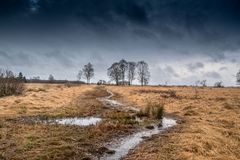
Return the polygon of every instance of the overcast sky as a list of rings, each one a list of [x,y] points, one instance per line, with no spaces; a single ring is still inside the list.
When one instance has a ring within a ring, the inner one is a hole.
[[[49,74],[53,74],[56,79],[64,79],[75,80],[78,70],[82,68],[84,64],[90,62],[94,65],[95,73],[94,82],[100,79],[108,80],[107,73],[107,69],[113,62],[118,61],[123,58],[129,61],[138,61],[142,60],[146,61],[149,65],[151,76],[150,84],[163,84],[167,81],[170,84],[192,85],[195,81],[206,79],[208,84],[211,85],[217,81],[223,81],[224,85],[236,85],[234,76],[240,68],[240,2],[237,0],[0,0],[0,68],[10,69],[16,72],[21,72],[29,78],[35,76],[39,76],[43,79],[48,78]]]

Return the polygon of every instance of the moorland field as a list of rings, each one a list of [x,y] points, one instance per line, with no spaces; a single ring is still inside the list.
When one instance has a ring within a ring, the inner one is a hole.
[[[153,86],[112,86],[104,85],[100,86],[94,85],[35,84],[27,84],[25,89],[22,95],[1,97],[0,100],[0,159],[15,160],[27,159],[31,160],[36,159],[93,159],[97,157],[101,157],[105,152],[112,152],[104,146],[115,139],[133,133],[140,128],[147,125],[153,120],[148,120],[142,124],[137,123],[133,117],[135,113],[122,110],[111,109],[99,101],[98,98],[108,96],[110,91],[115,94],[112,98],[128,106],[133,106],[143,110],[150,104],[162,104],[164,107],[164,116],[171,117],[177,120],[177,125],[161,133],[148,138],[139,145],[124,158],[130,160],[141,159],[164,159],[186,159],[203,160],[207,159],[222,160],[240,160],[240,88],[187,87]],[[50,125],[43,123],[39,123],[37,120],[66,117],[86,117],[95,116],[105,119],[96,125],[86,126],[62,125]]]

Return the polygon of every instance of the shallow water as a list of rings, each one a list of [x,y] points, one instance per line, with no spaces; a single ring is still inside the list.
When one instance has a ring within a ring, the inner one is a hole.
[[[133,149],[143,141],[144,141],[144,138],[149,137],[153,136],[151,135],[159,134],[159,133],[164,131],[169,128],[172,127],[177,124],[175,119],[167,118],[164,117],[162,121],[162,127],[159,128],[156,124],[154,127],[154,129],[150,130],[151,129],[146,129],[142,130],[130,135],[120,139],[116,142],[114,142],[108,146],[109,151],[110,150],[114,150],[116,152],[115,153],[110,155],[106,154],[100,159],[104,160],[119,160],[123,158],[128,154],[131,149]],[[115,100],[111,100],[111,99],[114,95],[111,91],[107,90],[107,91],[110,95],[106,97],[100,98],[98,98],[98,100],[107,105],[109,105],[114,108],[115,107],[119,107],[126,110],[130,111],[138,112],[139,110],[140,109],[130,106],[126,106],[123,104]],[[138,121],[141,121],[141,119],[138,119]]]
[[[95,125],[102,120],[101,118],[93,117],[86,117],[82,118],[76,117],[74,118],[66,118],[54,119],[46,121],[45,123],[55,124],[68,125],[73,125],[84,126]]]
[[[97,98],[98,100],[106,104],[106,105],[110,105],[112,107],[116,107],[123,106],[123,104],[115,100],[110,99],[115,95],[110,91],[108,89],[107,91],[110,95],[106,97],[101,98]]]
[[[111,99],[114,95],[111,91],[107,90],[107,91],[110,95],[106,97],[100,98],[97,99],[106,105],[109,105],[114,108],[118,108],[116,107],[120,108],[121,106],[121,109],[129,111],[132,111],[137,112],[141,110],[139,109],[131,106],[127,106],[120,102],[116,100],[113,100]]]
[[[150,130],[143,130],[128,136],[119,140],[119,143],[110,145],[108,148],[111,150],[113,150],[116,152],[112,155],[106,155],[100,159],[109,160],[116,160],[120,159],[124,157],[128,154],[129,150],[133,149],[144,140],[144,137],[150,137],[153,135],[158,134],[163,131],[167,129],[176,125],[176,120],[168,118],[163,118],[162,123],[163,126],[159,128],[156,126],[154,126],[154,129]]]

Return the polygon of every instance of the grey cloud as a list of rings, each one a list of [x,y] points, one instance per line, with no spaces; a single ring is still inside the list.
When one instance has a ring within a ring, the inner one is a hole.
[[[211,60],[214,62],[220,62],[226,60],[227,58],[224,53],[218,53],[214,54],[211,54]]]
[[[34,58],[32,57],[28,54],[22,52],[16,53],[9,53],[4,51],[0,51],[0,63],[1,65],[10,66],[30,66],[34,64]]]
[[[200,62],[196,62],[198,63],[191,63],[187,65],[188,70],[191,72],[195,72],[196,70],[204,68],[204,64]]]
[[[163,70],[164,72],[175,77],[179,77],[179,76],[171,66],[166,66]]]
[[[5,60],[8,59],[8,60],[11,59],[10,55],[3,51],[0,51],[0,56],[2,60],[5,59]],[[3,63],[3,62],[4,61],[0,62]]]
[[[237,59],[233,58],[230,60],[232,63],[236,63],[237,61]]]
[[[222,67],[218,69],[220,70],[219,71],[229,70],[228,69],[227,67]]]
[[[59,51],[51,51],[53,52],[42,53],[43,57],[44,55],[43,60],[46,60],[50,62],[50,63],[54,62],[60,64],[58,65],[63,65],[65,67],[73,67],[74,65],[74,61],[72,60],[76,57],[75,56],[74,54],[70,54]],[[53,65],[55,65],[54,63]]]
[[[210,71],[212,72],[208,72],[204,73],[204,77],[208,78],[221,79],[222,78],[220,74],[214,71]]]

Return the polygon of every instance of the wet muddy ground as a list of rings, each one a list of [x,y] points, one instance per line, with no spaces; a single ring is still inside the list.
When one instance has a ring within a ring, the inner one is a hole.
[[[129,151],[133,149],[143,141],[147,138],[149,138],[153,135],[159,134],[159,133],[164,131],[169,128],[172,127],[177,124],[175,119],[167,118],[164,117],[161,121],[162,126],[160,127],[158,126],[159,122],[158,121],[155,125],[154,123],[151,128],[146,129],[141,129],[130,135],[124,137],[120,139],[114,141],[108,145],[108,149],[112,151],[111,154],[107,154],[100,158],[103,160],[115,160],[124,158],[128,153]],[[106,91],[110,94],[109,96],[101,98],[98,99],[106,105],[107,105],[111,106],[115,108],[116,107],[120,108],[122,110],[129,110],[137,112],[140,110],[138,109],[130,106],[126,106],[122,103],[118,102],[117,100],[113,100],[111,99],[114,95],[110,90]],[[142,121],[140,118],[138,121]]]
[[[164,117],[162,120],[156,120],[147,122],[148,118],[142,118],[137,116],[139,109],[116,100],[114,93],[102,87],[96,87],[93,91],[87,92],[83,98],[76,101],[72,104],[73,108],[65,108],[59,115],[57,114],[52,115],[47,113],[44,114],[15,117],[17,118],[12,117],[2,121],[0,125],[1,132],[0,159],[2,157],[6,159],[19,159],[16,157],[21,157],[21,159],[53,159],[57,158],[64,159],[75,159],[80,157],[87,159],[121,159],[127,156],[130,150],[134,150],[139,144],[152,136],[164,131],[170,127],[176,125],[176,121],[173,119]],[[157,125],[161,123],[161,128]],[[11,144],[11,148],[7,147]]]

